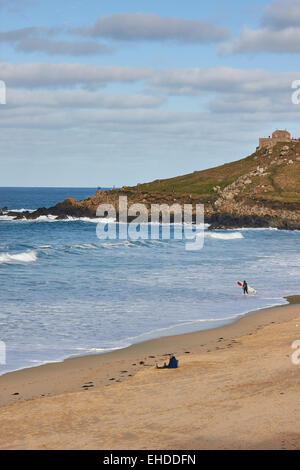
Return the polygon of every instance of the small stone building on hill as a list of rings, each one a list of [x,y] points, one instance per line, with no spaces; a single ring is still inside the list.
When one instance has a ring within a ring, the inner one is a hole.
[[[292,142],[291,135],[287,130],[277,130],[273,132],[272,137],[266,138],[261,138],[259,139],[259,143],[258,150],[262,149],[263,148],[271,148],[279,142]]]

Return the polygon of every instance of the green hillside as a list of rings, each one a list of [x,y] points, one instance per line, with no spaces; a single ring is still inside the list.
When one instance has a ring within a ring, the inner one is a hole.
[[[246,199],[259,200],[265,204],[269,203],[287,206],[300,203],[300,141],[291,143],[278,143],[272,150],[266,149],[259,150],[246,158],[203,171],[196,171],[190,174],[167,179],[157,180],[127,189],[135,190],[144,193],[150,193],[171,194],[180,196],[189,195],[196,196],[204,202],[217,200],[219,192],[241,180],[239,187],[238,196]],[[220,189],[216,190],[217,185]]]

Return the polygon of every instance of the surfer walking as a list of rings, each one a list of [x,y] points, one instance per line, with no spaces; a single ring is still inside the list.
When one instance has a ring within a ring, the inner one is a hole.
[[[252,287],[248,285],[248,283],[244,280],[243,282],[239,281],[237,281],[237,285],[241,287],[242,287],[243,293],[244,294],[256,294],[256,290],[252,288]]]

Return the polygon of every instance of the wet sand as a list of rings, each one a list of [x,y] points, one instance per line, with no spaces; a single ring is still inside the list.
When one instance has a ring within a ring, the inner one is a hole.
[[[228,448],[233,449],[300,448],[300,407],[299,403],[300,367],[291,362],[292,342],[300,338],[300,296],[288,297],[290,304],[254,312],[229,325],[210,330],[152,340],[109,353],[76,358],[5,374],[0,377],[0,449],[191,449]],[[168,353],[174,353],[179,360],[179,370],[156,370],[154,364],[168,361]]]

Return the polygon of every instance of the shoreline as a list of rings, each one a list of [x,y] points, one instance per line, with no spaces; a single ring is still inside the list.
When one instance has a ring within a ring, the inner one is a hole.
[[[125,347],[101,353],[69,357],[61,361],[51,362],[7,372],[0,376],[0,407],[15,403],[48,396],[54,396],[67,393],[110,386],[129,380],[138,372],[148,367],[154,367],[156,363],[160,364],[168,359],[168,354],[173,353],[180,359],[190,354],[220,349],[219,344],[247,334],[252,334],[256,329],[272,323],[279,323],[291,320],[296,316],[295,307],[300,307],[300,295],[283,297],[289,303],[259,309],[242,314],[233,321],[224,325],[189,333],[182,333],[145,340]]]
[[[69,214],[57,215],[59,214],[46,213],[42,208],[37,209],[28,209],[20,210],[16,209],[3,212],[0,211],[0,221],[7,222],[22,222],[26,221],[31,222],[39,221],[40,218],[49,218],[48,221],[55,222],[63,222],[86,221],[87,218],[92,224],[101,219],[105,220],[107,218],[88,213],[79,215]],[[209,217],[204,220],[204,224],[208,225],[207,230],[214,232],[214,231],[247,230],[255,229],[262,230],[276,230],[292,232],[296,231],[300,231],[300,225],[298,224],[279,223],[274,219],[271,223],[263,217],[255,216],[256,221],[247,223],[239,223],[239,217],[236,217],[237,222],[224,224],[215,222],[212,222],[212,217]],[[127,223],[129,224],[134,221],[136,217],[132,216],[127,216]],[[192,221],[192,225],[196,226],[196,216],[193,214]],[[171,220],[169,225],[177,225],[177,223]],[[149,217],[148,222],[150,225],[153,223],[151,217]],[[159,224],[163,225],[164,223],[160,217]],[[115,223],[120,223],[117,216]],[[221,216],[227,216],[226,213]],[[245,216],[240,218],[244,220]]]
[[[233,316],[228,318],[211,320],[202,320],[208,323],[216,323],[216,324],[224,322],[223,324],[199,330],[188,331],[168,334],[160,336],[151,336],[160,331],[167,331],[176,330],[187,325],[194,325],[203,321],[197,321],[197,320],[186,323],[180,323],[169,327],[149,331],[132,338],[128,338],[121,341],[126,341],[130,339],[133,339],[144,336],[149,336],[149,338],[134,342],[125,346],[103,349],[103,351],[95,353],[79,354],[74,354],[60,359],[49,361],[46,360],[36,365],[30,365],[9,371],[0,373],[0,379],[8,374],[12,374],[23,371],[27,369],[33,369],[52,364],[61,364],[68,360],[97,356],[107,355],[116,352],[125,350],[135,345],[146,343],[150,341],[159,340],[166,337],[174,337],[197,333],[206,332],[229,326],[243,318],[249,315],[255,314],[261,311],[273,308],[286,306],[290,304],[300,304],[300,295],[295,295],[287,296],[283,296],[282,299],[286,299],[287,303],[281,304],[277,303],[266,307],[261,307],[254,310],[250,310],[245,312],[236,314]],[[1,405],[1,394],[0,396],[0,407]]]
[[[133,450],[146,449],[183,450],[226,449],[300,449],[299,365],[292,361],[293,341],[300,339],[300,295],[287,297],[289,304],[260,310],[247,315],[228,325],[214,329],[151,340],[109,353],[68,359],[60,363],[54,363],[10,373],[0,377],[0,449],[13,450],[30,449],[51,450],[58,449]],[[154,362],[164,362],[172,351],[179,360],[179,369],[157,370]]]

